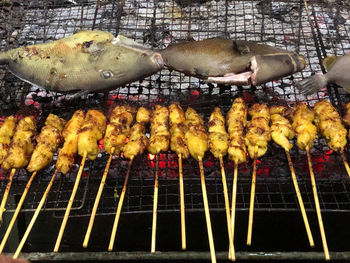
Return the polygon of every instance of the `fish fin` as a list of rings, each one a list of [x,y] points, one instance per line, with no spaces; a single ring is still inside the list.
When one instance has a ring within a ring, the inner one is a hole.
[[[338,60],[339,56],[329,56],[324,59],[323,59],[322,63],[325,68],[327,72],[329,72],[336,62]]]
[[[241,43],[240,44],[236,41],[233,40],[232,42],[233,44],[233,49],[242,55],[244,55],[250,53],[250,49],[249,46],[245,45]]]
[[[78,99],[82,97],[83,96],[87,95],[91,93],[93,93],[93,91],[89,90],[81,90],[79,91],[69,98],[72,99]]]
[[[5,64],[7,64],[9,61],[9,57],[8,52],[0,52],[0,65]]]
[[[316,74],[312,76],[302,80],[295,83],[295,85],[299,90],[302,94],[306,95],[310,95],[317,92],[320,89],[327,85],[327,79],[325,75],[321,74]]]

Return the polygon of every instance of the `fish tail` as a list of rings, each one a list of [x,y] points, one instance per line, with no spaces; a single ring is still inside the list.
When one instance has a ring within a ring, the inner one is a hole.
[[[8,54],[8,52],[0,52],[0,65],[5,64],[7,64],[8,63],[10,58]]]
[[[327,85],[327,81],[328,83],[326,76],[322,74],[316,74],[312,76],[304,79],[295,83],[295,85],[300,92],[305,95],[310,95],[317,92],[320,89]]]

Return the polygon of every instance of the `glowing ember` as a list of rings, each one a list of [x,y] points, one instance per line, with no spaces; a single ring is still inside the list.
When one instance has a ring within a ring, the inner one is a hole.
[[[147,156],[149,160],[154,160],[155,159],[155,155],[154,155],[150,153],[148,153],[148,156]]]

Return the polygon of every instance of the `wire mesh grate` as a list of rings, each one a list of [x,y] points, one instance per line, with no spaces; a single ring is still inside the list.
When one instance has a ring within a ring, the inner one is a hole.
[[[0,67],[0,115],[21,114],[30,112],[37,115],[41,127],[46,116],[51,112],[67,119],[78,109],[100,108],[106,114],[121,100],[138,106],[143,105],[150,107],[156,103],[168,105],[177,100],[185,108],[190,105],[200,112],[207,120],[214,106],[220,106],[226,114],[234,98],[241,96],[251,105],[256,102],[293,106],[296,102],[303,101],[312,106],[321,99],[328,99],[341,110],[350,99],[343,89],[333,86],[320,90],[316,95],[306,96],[299,94],[294,85],[295,81],[323,70],[321,61],[325,56],[335,54],[342,55],[350,50],[349,18],[350,9],[340,1],[327,4],[313,0],[309,4],[310,25],[303,1],[254,1],[250,0],[236,1],[169,1],[95,1],[87,0],[65,1],[33,1],[5,6],[0,11],[0,35],[0,50],[49,41],[68,36],[79,30],[97,29],[124,35],[150,48],[157,49],[164,48],[170,43],[192,39],[196,40],[215,37],[256,41],[297,52],[305,56],[307,67],[300,73],[260,86],[234,86],[213,84],[166,69],[150,77],[114,90],[108,93],[91,94],[77,100],[72,100],[71,95],[48,92],[20,81],[4,68]],[[297,210],[298,206],[284,151],[271,143],[268,153],[259,160],[255,203],[258,210]],[[339,154],[329,151],[323,139],[319,137],[312,152],[312,157],[322,210],[331,211],[350,211],[349,182]],[[146,154],[134,161],[123,210],[124,213],[147,213],[152,211],[154,163]],[[177,156],[169,152],[161,155],[160,162],[159,201],[159,212],[179,210],[178,168]],[[104,152],[95,161],[87,163],[84,170],[86,177],[82,179],[73,208],[72,216],[84,216],[90,214],[107,157]],[[114,214],[126,172],[127,160],[114,157],[97,214]],[[185,204],[188,211],[203,209],[198,165],[193,159],[184,160]],[[207,153],[204,162],[210,209],[224,209],[219,162]],[[50,193],[45,209],[58,211],[55,216],[61,216],[70,196],[77,170],[77,164],[70,173],[57,179]],[[291,153],[306,209],[314,209],[312,192],[305,155],[295,148]],[[37,205],[54,169],[53,165],[40,172],[35,180],[24,205],[24,211],[31,211]],[[252,161],[239,167],[237,209],[248,210]],[[16,177],[11,194],[15,197],[8,203],[8,209],[13,210],[24,188],[28,174],[21,170]],[[228,188],[232,188],[233,164],[225,159]],[[7,180],[1,180],[1,192],[5,187]]]

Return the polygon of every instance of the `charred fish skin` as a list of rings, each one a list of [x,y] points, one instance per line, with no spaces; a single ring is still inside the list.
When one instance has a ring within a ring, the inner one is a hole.
[[[346,92],[350,93],[350,55],[346,55],[337,57],[335,56],[327,57],[323,62],[327,72],[326,74],[316,74],[312,76],[297,82],[296,86],[302,94],[306,95],[310,95],[317,92],[320,89],[331,83],[334,83],[344,88]],[[328,61],[330,61],[330,57],[333,61],[327,66]]]
[[[95,30],[88,30],[86,31],[81,31],[68,37],[58,40],[52,42],[29,46],[26,46],[0,53],[0,64],[7,64],[11,72],[22,80],[46,89],[58,92],[82,91],[85,93],[104,91],[108,91],[154,74],[163,69],[163,61],[161,55],[143,47],[132,40],[119,35],[116,39],[112,34],[106,32]]]
[[[159,51],[163,58],[165,65],[170,68],[184,73],[193,76],[212,82],[227,84],[249,84],[258,85],[287,76],[304,69],[306,65],[304,57],[291,52],[251,41],[246,41],[223,39],[206,39],[206,40],[183,42],[169,45],[167,48]]]

